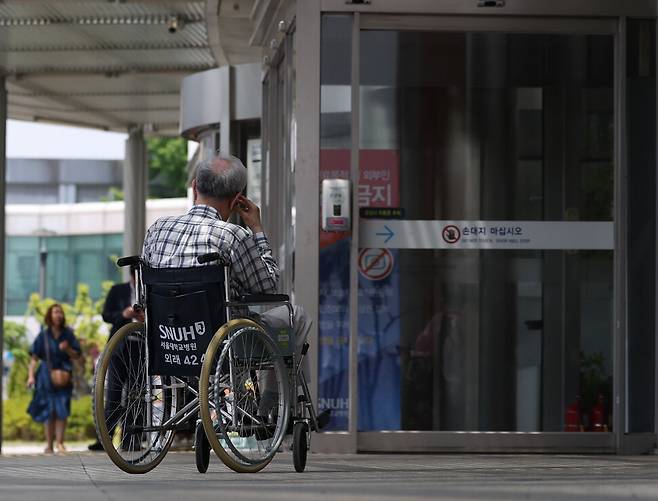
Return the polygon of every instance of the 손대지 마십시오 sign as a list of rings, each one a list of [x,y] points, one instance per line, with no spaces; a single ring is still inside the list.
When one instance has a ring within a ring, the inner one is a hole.
[[[552,221],[451,221],[429,220],[373,220],[361,219],[359,226],[360,239],[359,247],[368,247],[410,249],[517,249],[540,250],[546,249],[593,250],[609,250],[614,248],[614,222]]]

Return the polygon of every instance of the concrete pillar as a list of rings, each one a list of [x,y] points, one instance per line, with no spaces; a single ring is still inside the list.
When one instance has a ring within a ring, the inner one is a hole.
[[[231,136],[230,132],[231,118],[231,110],[232,96],[236,93],[232,86],[231,73],[233,68],[227,67],[223,77],[227,83],[220,88],[222,95],[222,102],[230,104],[220,107],[220,125],[219,150],[225,154],[234,154],[231,150]]]
[[[4,319],[5,305],[5,198],[6,158],[6,131],[7,109],[7,95],[5,85],[5,79],[0,76],[0,319]],[[3,390],[2,385],[3,363],[2,359],[3,347],[4,326],[2,322],[0,325],[0,455],[2,452],[2,417],[3,413],[2,400],[2,396]]]
[[[148,177],[148,167],[147,154],[142,127],[137,127],[130,130],[126,143],[123,180],[124,201],[125,199],[123,252],[125,256],[141,254],[145,231],[146,202]]]

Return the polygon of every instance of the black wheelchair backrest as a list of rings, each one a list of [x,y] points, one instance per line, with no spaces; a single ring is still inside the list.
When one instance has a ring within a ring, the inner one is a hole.
[[[146,305],[149,348],[149,369],[150,374],[184,376],[198,376],[206,349],[215,332],[226,320],[224,277],[224,268],[219,265],[211,265],[188,268],[151,268],[142,264],[142,278],[146,291]]]

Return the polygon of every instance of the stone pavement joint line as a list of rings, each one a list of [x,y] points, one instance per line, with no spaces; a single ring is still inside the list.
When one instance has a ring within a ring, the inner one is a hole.
[[[101,487],[97,484],[89,473],[85,465],[85,463],[81,455],[77,455],[80,460],[80,464],[84,473],[89,480],[92,485],[99,491],[106,495],[107,499],[111,501],[114,501],[114,498]]]

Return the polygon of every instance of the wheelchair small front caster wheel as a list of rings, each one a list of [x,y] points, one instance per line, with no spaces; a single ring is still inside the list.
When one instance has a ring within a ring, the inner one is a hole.
[[[293,435],[293,462],[296,471],[300,473],[304,471],[306,465],[308,449],[308,426],[305,422],[301,421],[294,424]]]
[[[196,465],[199,473],[206,473],[209,465],[210,457],[210,445],[207,439],[203,425],[200,421],[196,426],[195,435],[195,455]]]

